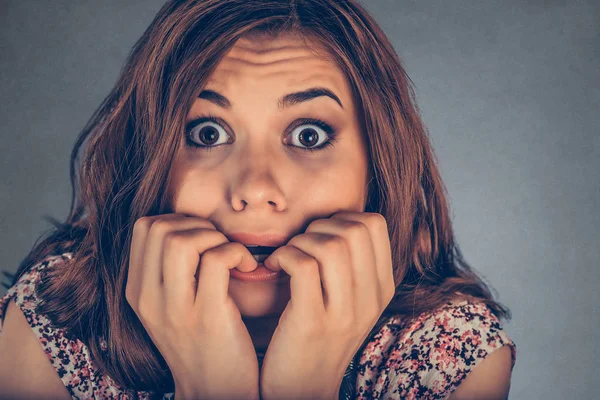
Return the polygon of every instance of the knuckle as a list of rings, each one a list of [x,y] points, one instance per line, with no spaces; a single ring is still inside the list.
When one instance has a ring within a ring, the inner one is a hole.
[[[229,242],[227,238],[222,232],[209,228],[205,228],[203,227],[200,234],[209,239],[210,243],[214,243],[220,245],[224,244]],[[233,243],[231,244],[235,243],[237,242],[231,242]]]
[[[294,236],[289,240],[285,246],[283,246],[276,251],[281,252],[287,252],[290,248],[294,247],[298,247],[297,245],[302,242],[301,238],[297,236]]]
[[[147,216],[143,216],[135,221],[133,228],[133,233],[139,232],[143,232],[148,231],[152,223],[152,218]]]
[[[371,213],[369,218],[370,222],[374,228],[380,229],[385,228],[387,231],[387,222],[385,218],[382,214],[376,213]]]
[[[200,261],[202,266],[212,265],[216,263],[221,257],[221,253],[222,251],[220,247],[216,247],[207,250],[201,254],[201,259]]]
[[[338,236],[328,236],[323,242],[323,247],[326,255],[327,254],[340,252],[343,249],[345,248],[346,244],[345,240],[342,238]]]
[[[311,229],[317,228],[321,225],[329,224],[328,223],[328,221],[321,219],[317,219],[313,221],[307,226],[306,231],[310,231],[308,230]]]
[[[215,225],[210,221],[206,219],[203,219],[204,223],[209,227],[209,229],[216,231],[217,231],[217,229]]]
[[[318,262],[315,258],[307,256],[305,256],[300,259],[298,263],[299,270],[306,271],[306,273],[311,274],[318,274],[319,266]]]
[[[365,236],[369,235],[369,229],[365,223],[357,221],[348,221],[348,226],[346,232],[350,239],[354,241],[359,241],[364,240]]]
[[[166,234],[169,230],[172,223],[168,220],[164,219],[157,219],[152,222],[150,227],[149,230],[149,234],[153,236],[157,236],[161,237],[166,235]]]
[[[165,247],[174,248],[176,249],[184,247],[188,240],[188,236],[185,232],[177,231],[171,231],[164,234],[163,242]]]
[[[246,248],[243,244],[236,242],[231,242],[229,243],[224,245],[225,248],[225,246],[232,251],[241,252],[241,251],[246,250]]]

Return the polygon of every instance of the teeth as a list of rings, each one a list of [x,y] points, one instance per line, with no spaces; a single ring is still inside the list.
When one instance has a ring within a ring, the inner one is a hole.
[[[267,257],[268,259],[269,254],[256,254],[252,256],[259,262],[260,262],[264,261]]]

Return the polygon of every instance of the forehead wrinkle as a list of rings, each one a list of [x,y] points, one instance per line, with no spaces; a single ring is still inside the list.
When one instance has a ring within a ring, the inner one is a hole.
[[[225,65],[225,63],[239,64],[243,64],[247,65],[251,67],[264,67],[277,66],[275,65],[302,61],[300,60],[312,61],[315,63],[325,64],[323,61],[311,56],[295,56],[297,57],[279,58],[281,59],[260,61],[257,62],[246,59],[233,57],[227,57],[223,60]]]
[[[295,43],[277,47],[267,47],[270,42],[266,42],[261,48],[261,42],[255,43],[254,47],[236,45],[231,48],[224,58],[226,60],[239,61],[254,64],[275,64],[282,61],[294,61],[300,59],[311,59],[318,60],[323,62],[326,57],[320,56],[319,53],[305,45],[298,45]]]
[[[280,73],[284,74],[289,73],[298,74],[297,70],[305,71],[307,66],[323,69],[324,68],[329,69],[336,66],[324,60],[317,58],[313,55],[307,55],[305,51],[300,54],[287,54],[287,57],[259,57],[252,59],[238,57],[229,55],[225,56],[214,72],[216,76],[222,75],[225,79],[231,75],[240,74],[240,67],[247,67],[253,73],[257,70],[263,74],[259,74],[261,78],[267,75],[273,75],[272,68],[278,68],[288,63],[291,66],[286,70],[280,71],[276,71],[274,75],[276,76]],[[300,68],[299,63],[305,64]],[[210,82],[216,79],[209,79]],[[243,69],[243,73],[248,72]]]
[[[252,54],[260,56],[271,53],[283,52],[287,51],[296,52],[306,52],[310,50],[306,46],[290,45],[262,49],[245,46],[235,45],[237,46],[232,47],[229,53],[230,54],[239,52],[240,53]]]
[[[321,57],[310,48],[305,45],[290,45],[268,48],[259,42],[256,47],[252,47],[236,45],[225,55],[206,83],[205,88],[209,90],[213,86],[215,91],[228,98],[228,90],[236,79],[257,81],[290,77],[285,83],[290,88],[284,93],[278,93],[278,99],[290,93],[317,87],[325,87],[336,93],[340,99],[346,98],[344,90],[345,83],[339,81],[346,79],[335,63],[325,57]],[[235,102],[229,99],[233,106]]]
[[[328,89],[336,95],[342,103],[348,100],[343,100],[345,96],[342,95],[343,92],[337,90],[337,85],[335,85],[335,79],[327,79],[331,77],[324,74],[315,74],[301,81],[304,85],[300,84],[297,80],[288,81],[287,85],[291,88],[285,91],[287,92],[281,94],[277,101],[277,109],[283,111],[288,108],[282,100],[284,96],[310,89],[324,88]],[[227,94],[227,90],[220,90],[212,87],[209,81],[204,90],[212,91],[216,92],[225,97],[229,103],[228,108],[235,108],[235,102],[230,99]],[[300,104],[308,104],[312,101],[329,98],[329,99],[338,102],[336,100],[326,96],[318,96],[306,102],[301,101]],[[226,88],[227,84],[221,84],[220,87]],[[343,109],[344,107],[340,104]]]
[[[343,82],[339,81],[344,78],[340,71],[334,70],[327,71],[322,68],[314,68],[319,72],[310,73],[305,66],[300,68],[296,65],[284,70],[273,70],[262,65],[260,67],[253,64],[251,68],[255,70],[251,72],[246,71],[240,72],[240,70],[232,65],[221,66],[207,82],[205,86],[205,90],[213,90],[228,98],[233,107],[236,103],[231,100],[227,94],[230,83],[230,77],[248,75],[252,75],[252,81],[256,81],[274,79],[290,76],[291,78],[287,80],[286,85],[289,89],[284,93],[280,93],[278,97],[282,97],[290,93],[317,87],[324,87],[329,89],[335,93],[340,99],[344,99]],[[328,70],[332,67],[328,65]]]

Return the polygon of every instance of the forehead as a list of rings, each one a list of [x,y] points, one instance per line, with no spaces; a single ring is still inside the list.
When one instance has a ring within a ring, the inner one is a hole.
[[[268,84],[283,85],[287,87],[304,88],[311,86],[321,86],[329,89],[350,102],[349,95],[350,89],[345,75],[322,48],[309,39],[305,41],[298,37],[289,35],[281,35],[273,39],[250,38],[241,38],[223,58],[207,81],[207,87],[227,90],[242,84],[248,84],[263,85]]]

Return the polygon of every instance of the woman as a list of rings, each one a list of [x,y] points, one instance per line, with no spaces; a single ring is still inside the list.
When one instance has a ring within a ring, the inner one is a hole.
[[[293,0],[167,1],[132,51],[117,83],[83,130],[73,150],[71,176],[76,183],[70,216],[23,260],[0,307],[4,321],[0,350],[3,359],[27,353],[20,368],[5,362],[0,375],[0,390],[17,395],[47,393],[52,386],[57,396],[89,397],[262,398],[507,398],[517,348],[499,325],[499,317],[510,318],[509,310],[494,300],[486,284],[466,265],[454,240],[444,187],[406,74],[389,40],[357,1]],[[28,384],[25,372],[35,356],[52,362],[36,374],[45,377],[44,387]],[[73,162],[86,142],[80,170]],[[32,351],[41,343],[47,354]]]

